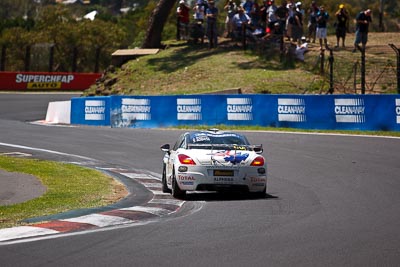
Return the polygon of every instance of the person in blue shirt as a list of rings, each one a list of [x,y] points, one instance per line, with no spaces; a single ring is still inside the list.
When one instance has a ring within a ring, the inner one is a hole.
[[[317,11],[316,21],[317,25],[316,26],[316,38],[318,38],[319,39],[320,49],[323,50],[323,42],[326,48],[328,49],[327,36],[327,22],[329,18],[329,14],[325,11],[324,6],[320,6],[318,13]]]
[[[207,27],[207,36],[209,40],[209,47],[212,48],[216,48],[218,43],[217,21],[218,12],[218,8],[214,6],[216,5],[215,4],[213,0],[208,1],[208,8],[206,9]]]

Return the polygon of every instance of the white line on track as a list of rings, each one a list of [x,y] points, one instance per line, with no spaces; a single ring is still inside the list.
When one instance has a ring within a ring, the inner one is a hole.
[[[95,159],[78,155],[60,152],[57,151],[44,149],[31,147],[27,146],[13,144],[5,143],[0,142],[0,145],[3,146],[11,147],[16,148],[28,150],[43,152],[60,155],[74,157],[87,160],[94,161]]]
[[[30,226],[21,226],[19,227],[8,228],[2,229],[0,231],[0,241],[8,240],[18,238],[24,238],[36,236],[46,235],[59,233],[58,231],[54,230],[36,227]]]

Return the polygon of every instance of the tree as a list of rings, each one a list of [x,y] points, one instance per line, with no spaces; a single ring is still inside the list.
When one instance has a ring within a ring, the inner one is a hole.
[[[172,9],[176,3],[176,0],[160,0],[156,7],[153,11],[150,17],[145,39],[142,45],[142,48],[162,48],[163,46],[161,43],[164,26]]]

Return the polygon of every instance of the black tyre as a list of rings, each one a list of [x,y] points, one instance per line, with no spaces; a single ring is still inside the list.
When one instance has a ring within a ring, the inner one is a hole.
[[[166,178],[166,165],[164,162],[163,166],[162,179],[162,192],[165,193],[171,193],[171,190],[168,188]]]
[[[178,185],[177,180],[176,182],[175,172],[173,172],[172,183],[172,196],[175,198],[180,199],[184,199],[185,195],[186,195],[186,191],[185,190],[181,190]]]

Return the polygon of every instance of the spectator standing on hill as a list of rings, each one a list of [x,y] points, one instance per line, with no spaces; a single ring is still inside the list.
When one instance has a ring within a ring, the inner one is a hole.
[[[260,6],[257,1],[259,0],[254,0],[253,3],[253,7],[251,12],[250,17],[252,21],[252,25],[256,27],[259,27],[260,25],[260,20],[261,16],[260,10]]]
[[[246,1],[241,4],[241,5],[243,8],[245,13],[251,18],[251,14],[253,10],[254,2],[251,0],[246,0]]]
[[[315,1],[312,1],[309,11],[309,18],[307,27],[308,29],[308,41],[314,43],[315,43],[316,37],[316,28],[317,22],[316,20],[317,14],[319,11],[319,9]]]
[[[260,26],[265,30],[263,31],[267,31],[268,27],[268,23],[267,12],[268,9],[271,4],[272,3],[268,0],[263,0],[263,4],[260,7],[260,17],[261,15],[260,21],[261,19],[260,24],[261,24]]]
[[[337,42],[335,48],[339,47],[340,37],[342,40],[342,47],[345,47],[345,41],[347,29],[348,17],[349,19],[348,13],[343,4],[340,4],[339,6],[339,10],[337,11],[335,15],[337,20],[335,26],[336,24],[336,36]]]
[[[328,49],[327,36],[327,22],[329,18],[329,14],[325,11],[324,6],[320,6],[316,19],[317,23],[316,30],[316,38],[318,38],[319,39],[320,49],[323,50],[323,44],[324,44],[326,49]]]
[[[276,15],[282,31],[283,35],[287,35],[286,30],[286,23],[288,16],[288,11],[287,4],[286,0],[282,0],[281,5],[277,7],[277,9],[275,13]]]
[[[217,21],[218,12],[218,8],[214,6],[216,5],[215,4],[213,0],[208,1],[208,7],[206,11],[207,25],[207,34],[209,41],[209,47],[212,48],[216,48],[218,43]]]
[[[233,18],[236,13],[237,8],[236,3],[232,0],[228,0],[228,3],[224,6],[224,10],[228,13],[227,14],[225,22],[226,37],[231,37],[234,28],[233,23]]]
[[[267,10],[267,20],[268,22],[267,27],[272,30],[274,27],[275,22],[279,21],[278,20],[276,13],[277,9],[277,5],[276,7],[274,0],[270,0],[270,4]]]
[[[251,25],[251,19],[245,12],[243,8],[244,7],[238,7],[237,11],[238,11],[233,18],[233,22],[235,29],[235,33],[236,31],[238,35],[239,34],[242,32],[242,28],[245,27],[247,27]]]
[[[189,13],[190,9],[186,4],[184,0],[180,0],[179,5],[177,9],[177,24],[178,22],[177,29],[177,40],[186,40],[188,39],[189,27],[190,18],[189,17]]]
[[[233,19],[234,26],[235,28],[234,33],[234,37],[237,39],[242,38],[246,38],[246,37],[252,40],[256,40],[252,33],[250,29],[251,25],[251,18],[245,13],[244,8],[240,6],[239,8],[238,6],[238,11],[235,15]]]
[[[356,33],[354,47],[355,45],[353,52],[355,52],[357,47],[361,42],[362,46],[362,50],[365,51],[367,40],[368,42],[368,31],[369,25],[372,21],[371,16],[371,11],[372,10],[368,9],[364,11],[361,11],[356,17]]]
[[[292,27],[294,20],[295,5],[291,2],[290,1],[287,5],[288,15],[286,23],[286,34],[289,42],[291,40],[292,36]]]
[[[204,22],[205,10],[204,5],[200,2],[202,1],[198,1],[193,8],[194,14],[194,19],[199,22],[203,23]]]
[[[302,25],[303,16],[301,10],[301,2],[297,2],[295,5],[296,8],[293,15],[292,32],[292,40],[297,43],[298,46],[302,45],[301,44],[301,40],[303,33],[303,23]]]

